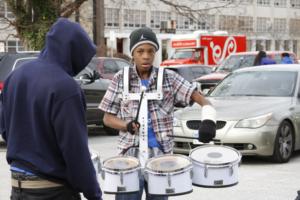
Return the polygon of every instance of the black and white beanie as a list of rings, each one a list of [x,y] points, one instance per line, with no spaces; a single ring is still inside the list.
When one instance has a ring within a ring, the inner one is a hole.
[[[152,45],[155,47],[156,51],[159,49],[159,45],[157,40],[156,35],[151,29],[147,27],[143,27],[135,30],[130,34],[130,51],[131,55],[136,47],[142,44],[143,44],[147,43]]]

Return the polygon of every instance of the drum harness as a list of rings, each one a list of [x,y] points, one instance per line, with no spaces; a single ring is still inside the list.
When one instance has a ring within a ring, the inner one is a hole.
[[[149,157],[148,140],[148,100],[162,100],[163,96],[162,88],[163,80],[163,75],[164,69],[161,67],[158,68],[157,87],[157,88],[156,92],[152,92],[146,93],[145,91],[145,87],[140,85],[140,89],[141,93],[129,93],[129,68],[127,65],[125,68],[124,66],[123,81],[123,87],[122,100],[126,101],[139,100],[139,104],[137,112],[136,118],[140,124],[139,133],[139,158],[142,168],[144,168],[145,164]]]

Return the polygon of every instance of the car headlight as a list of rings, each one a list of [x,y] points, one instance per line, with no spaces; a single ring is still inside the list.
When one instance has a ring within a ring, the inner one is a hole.
[[[181,127],[181,121],[178,119],[174,117],[173,120],[173,127]]]
[[[258,128],[266,124],[266,122],[267,122],[271,119],[272,115],[272,113],[269,113],[267,114],[252,118],[240,120],[235,126],[237,128]]]

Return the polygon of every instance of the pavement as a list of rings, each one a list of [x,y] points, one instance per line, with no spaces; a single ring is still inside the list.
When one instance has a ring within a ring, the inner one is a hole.
[[[275,164],[263,159],[255,157],[243,157],[242,163],[239,169],[239,182],[236,186],[221,188],[209,188],[193,187],[193,192],[189,194],[182,196],[169,197],[169,200],[220,200],[218,199],[227,200],[295,200],[297,194],[297,190],[300,190],[300,152],[296,152],[289,163],[281,164]],[[98,135],[94,135],[89,138],[90,148],[99,152],[101,160],[111,157],[116,155],[117,136]],[[5,157],[6,151],[6,147],[0,147],[0,200],[8,200],[10,193],[10,178],[9,167],[6,162]],[[114,200],[114,195],[103,194],[103,200]],[[104,184],[99,175],[100,186]]]

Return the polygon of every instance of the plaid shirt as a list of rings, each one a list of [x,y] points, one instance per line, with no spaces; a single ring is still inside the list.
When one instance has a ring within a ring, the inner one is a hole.
[[[163,83],[163,100],[148,100],[148,110],[150,113],[152,124],[157,140],[161,144],[163,152],[168,153],[172,151],[173,145],[173,138],[168,136],[173,134],[173,117],[174,105],[179,102],[183,105],[189,105],[191,102],[191,94],[197,88],[175,72],[171,70],[164,70]],[[123,70],[120,70],[114,77],[101,102],[98,108],[105,112],[116,115],[123,120],[129,122],[135,119],[139,102],[138,100],[130,100],[126,101],[122,100],[123,84]],[[118,152],[120,153],[133,146],[137,146],[139,141],[138,135],[132,135],[128,132],[120,131],[118,143]],[[130,67],[129,72],[129,92],[134,93],[140,93],[141,84],[141,80],[138,75],[135,67]],[[155,92],[157,87],[158,69],[153,67],[149,79],[149,85],[146,92]]]

